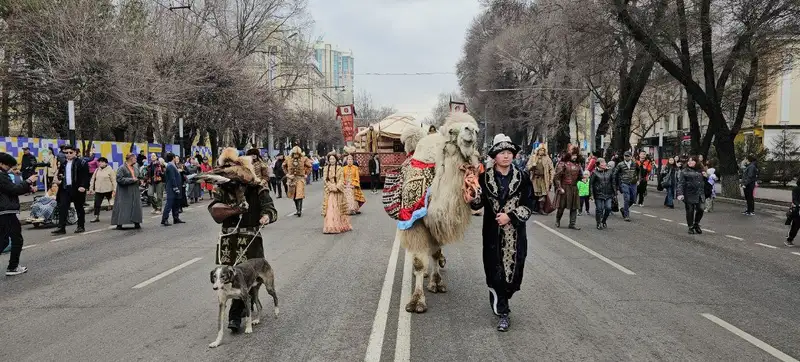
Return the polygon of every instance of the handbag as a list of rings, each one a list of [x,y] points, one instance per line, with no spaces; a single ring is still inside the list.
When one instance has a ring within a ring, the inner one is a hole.
[[[209,212],[213,219],[217,224],[221,224],[225,220],[229,218],[234,216],[238,216],[244,213],[243,209],[226,204],[222,203],[215,203],[208,207]]]

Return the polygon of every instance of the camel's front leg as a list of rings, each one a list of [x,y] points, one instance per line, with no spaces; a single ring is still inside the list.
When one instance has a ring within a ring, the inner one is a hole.
[[[413,271],[415,279],[414,282],[415,284],[413,293],[410,301],[405,308],[407,312],[423,313],[427,311],[427,306],[423,286],[424,274],[428,267],[430,257],[429,257],[428,253],[413,253]]]
[[[438,248],[432,255],[433,260],[432,267],[433,270],[431,275],[429,281],[427,288],[430,292],[435,293],[445,293],[447,290],[446,285],[443,281],[440,273],[440,269],[443,265],[444,256],[442,253],[441,248]]]

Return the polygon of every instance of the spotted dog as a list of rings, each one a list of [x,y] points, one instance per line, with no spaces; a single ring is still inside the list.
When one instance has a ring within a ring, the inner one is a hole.
[[[277,319],[279,311],[278,300],[274,285],[274,273],[268,262],[262,258],[247,260],[235,266],[220,265],[213,269],[210,274],[210,280],[217,295],[219,304],[218,333],[216,340],[209,344],[210,349],[219,346],[222,340],[224,332],[224,317],[227,301],[231,299],[241,299],[246,307],[245,330],[246,334],[252,333],[252,325],[260,323],[259,317],[263,308],[259,299],[258,294],[261,284],[265,285],[268,294],[274,299],[274,314]],[[255,317],[251,319],[251,306],[256,306]]]

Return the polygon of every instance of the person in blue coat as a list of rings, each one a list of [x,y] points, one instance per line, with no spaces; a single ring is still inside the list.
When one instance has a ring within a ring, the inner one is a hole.
[[[182,194],[181,190],[182,184],[182,180],[180,172],[177,167],[179,160],[177,156],[171,153],[168,153],[165,159],[168,161],[165,174],[165,180],[166,202],[163,211],[161,223],[164,226],[169,226],[171,225],[168,220],[171,212],[174,224],[178,224],[185,223],[179,217],[180,204],[182,200]]]

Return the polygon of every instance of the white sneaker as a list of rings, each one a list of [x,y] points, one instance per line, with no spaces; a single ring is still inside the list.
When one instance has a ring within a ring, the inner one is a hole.
[[[28,269],[26,267],[22,266],[17,266],[17,268],[13,270],[7,270],[5,274],[7,276],[13,276],[22,274],[27,272]]]

